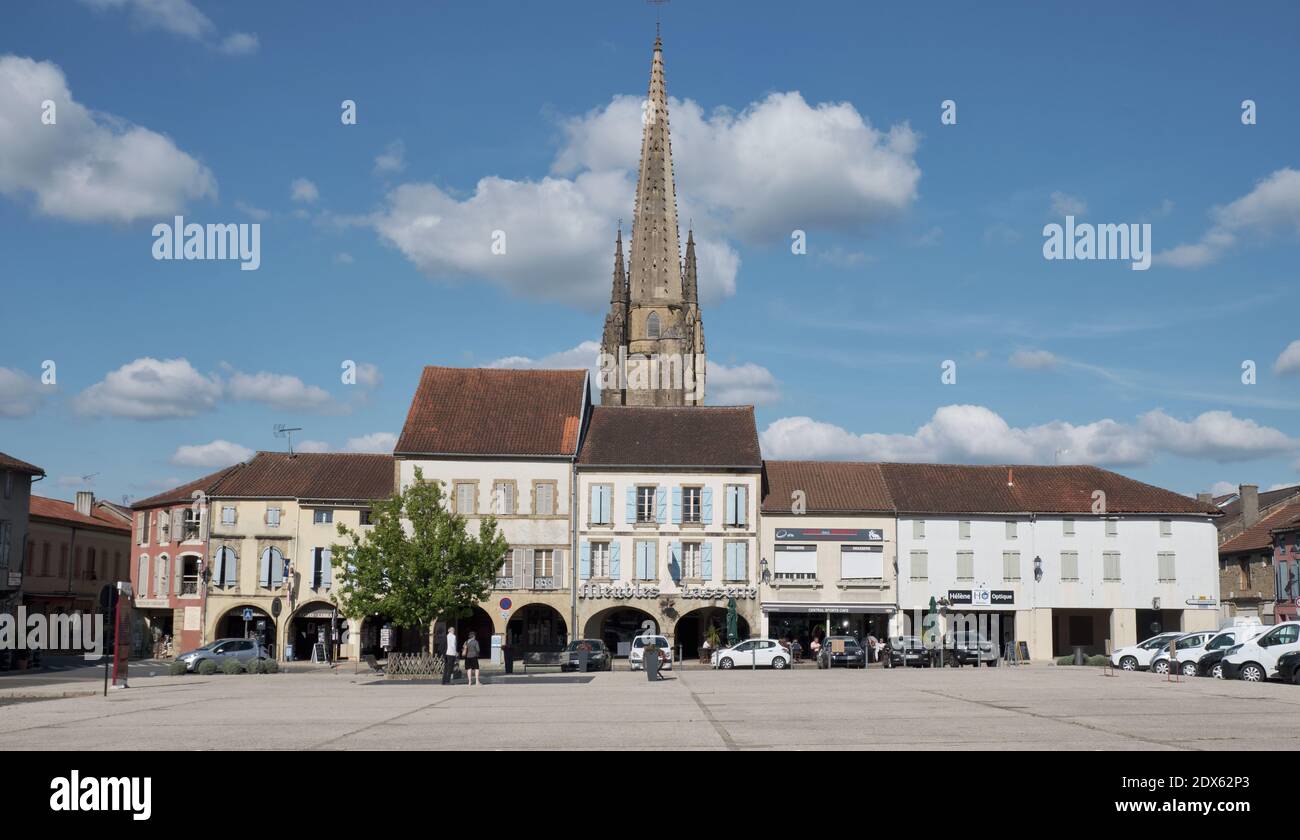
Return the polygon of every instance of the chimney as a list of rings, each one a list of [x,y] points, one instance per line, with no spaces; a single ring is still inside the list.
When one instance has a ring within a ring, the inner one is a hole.
[[[93,491],[77,491],[75,499],[75,508],[76,512],[84,516],[91,516],[95,500]]]
[[[1250,528],[1260,519],[1259,508],[1258,485],[1243,484],[1238,487],[1242,506],[1242,520],[1244,528]]]
[[[1196,498],[1197,498],[1198,503],[1208,506],[1214,506],[1214,494],[1206,492],[1208,493],[1198,493]]]
[[[1013,469],[1009,467],[1007,475],[1007,486],[1010,487],[1014,486],[1013,473]]]

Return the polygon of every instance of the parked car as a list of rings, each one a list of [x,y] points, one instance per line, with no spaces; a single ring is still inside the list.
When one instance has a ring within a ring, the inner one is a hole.
[[[1179,673],[1189,676],[1195,675],[1197,668],[1196,664],[1204,653],[1207,644],[1216,634],[1211,631],[1193,631],[1174,638],[1172,642],[1176,661],[1175,667]],[[1170,642],[1166,642],[1151,661],[1150,670],[1157,674],[1168,674],[1171,666],[1169,650]]]
[[[561,655],[560,664],[560,671],[579,670],[579,653],[584,650],[588,652],[588,669],[595,671],[611,670],[612,664],[612,658],[609,651],[601,640],[593,639],[578,639],[569,643],[565,650]]]
[[[216,640],[192,651],[181,654],[177,659],[186,663],[186,670],[193,672],[203,660],[212,660],[218,667],[229,658],[244,664],[255,659],[265,660],[269,658],[266,650],[257,640],[230,638]]]
[[[776,639],[757,638],[747,640],[731,647],[716,651],[712,657],[712,667],[727,670],[737,667],[769,667],[778,670],[788,667],[790,654]]]
[[[989,667],[997,666],[998,656],[998,651],[994,644],[978,632],[968,631],[956,631],[945,642],[948,648],[948,653],[961,665],[969,664],[977,667],[982,663]]]
[[[1199,650],[1178,651],[1181,671],[1185,675],[1194,674],[1198,676],[1211,677],[1222,679],[1222,657],[1230,648],[1256,637],[1267,629],[1257,621],[1238,623],[1222,629]],[[1195,655],[1195,667],[1189,670],[1187,660]]]
[[[1261,682],[1278,675],[1278,664],[1282,656],[1300,649],[1300,622],[1292,621],[1275,625],[1262,635],[1233,648],[1221,659],[1224,679],[1239,679],[1252,682]]]
[[[899,667],[904,666],[927,667],[929,663],[928,653],[920,638],[916,636],[899,636],[888,639],[886,653],[884,660],[886,667]]]
[[[672,670],[671,650],[667,638],[662,635],[639,635],[632,640],[629,658],[631,670],[639,670],[643,669],[644,648],[648,645],[653,644],[657,646],[660,652],[660,670]]]
[[[1131,646],[1124,647],[1114,651],[1111,657],[1111,662],[1113,666],[1126,671],[1144,670],[1149,667],[1153,659],[1170,640],[1182,634],[1181,632],[1165,632],[1157,635]]]
[[[1278,677],[1283,680],[1288,681],[1296,685],[1300,685],[1300,651],[1293,651],[1280,656],[1278,662]]]
[[[824,640],[821,654],[818,664],[818,668],[845,667],[866,667],[866,651],[855,636],[829,636]],[[837,641],[843,641],[843,653],[835,653],[833,649]]]

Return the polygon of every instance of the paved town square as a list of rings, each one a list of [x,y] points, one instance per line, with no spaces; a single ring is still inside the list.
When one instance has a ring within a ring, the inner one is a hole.
[[[93,696],[15,703],[0,713],[0,741],[6,749],[42,750],[227,749],[328,750],[399,749],[827,750],[1290,750],[1300,747],[1300,694],[1293,686],[1195,678],[1176,683],[1148,673],[1103,676],[1101,669],[1046,666],[986,669],[719,671],[687,668],[653,684],[641,673],[499,675],[480,687],[387,681],[339,667],[336,671],[255,676],[157,677],[134,680],[131,688]]]

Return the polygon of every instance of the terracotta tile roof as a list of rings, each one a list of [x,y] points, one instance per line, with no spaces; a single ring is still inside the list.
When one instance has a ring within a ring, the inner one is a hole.
[[[46,475],[43,469],[8,455],[0,451],[0,470],[12,470],[33,475]]]
[[[893,512],[894,504],[879,463],[822,461],[765,461],[765,477],[762,511],[766,513],[790,513],[794,491],[803,491],[808,513],[834,512]]]
[[[92,526],[130,534],[131,526],[116,515],[105,511],[97,504],[92,507],[91,516],[86,516],[76,511],[75,505],[70,502],[54,499],[33,494],[30,498],[29,516],[33,518],[79,526]]]
[[[429,367],[425,366],[394,452],[406,455],[496,455],[573,456],[577,448],[585,403],[587,374],[585,370],[535,370]]]
[[[1273,544],[1271,530],[1294,524],[1295,519],[1300,516],[1300,502],[1279,506],[1263,517],[1252,526],[1246,529],[1240,534],[1226,541],[1219,546],[1220,555],[1239,552],[1254,551],[1270,548]]]
[[[201,491],[210,495],[217,483],[243,464],[236,464],[155,495],[135,502],[131,506],[133,510],[138,510],[161,506],[192,502],[194,492]]]
[[[752,406],[648,407],[596,406],[592,411],[591,418],[578,460],[578,464],[609,466],[646,466],[761,467],[762,463],[754,414]]]
[[[1220,504],[1224,515],[1216,524],[1220,530],[1226,530],[1239,524],[1242,513],[1242,502],[1240,496],[1236,493],[1217,498],[1215,503]],[[1258,493],[1258,509],[1263,512],[1270,508],[1293,499],[1300,499],[1300,485],[1296,485]],[[1222,499],[1230,499],[1225,504]]]
[[[899,464],[887,463],[880,466],[899,513],[1071,513],[1085,515],[1092,514],[1093,491],[1104,491],[1107,513],[1218,515],[1218,509],[1187,496],[1140,482],[1110,471],[1090,466]]]
[[[212,498],[288,498],[334,500],[373,500],[390,497],[395,488],[394,458],[390,455],[345,453],[299,453],[291,456],[286,453],[263,451],[219,481],[209,493]]]

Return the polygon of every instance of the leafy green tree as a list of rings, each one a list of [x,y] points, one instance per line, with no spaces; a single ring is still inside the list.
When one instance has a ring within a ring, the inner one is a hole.
[[[441,481],[426,481],[417,466],[414,482],[388,499],[376,502],[372,508],[370,529],[360,534],[339,523],[337,529],[342,541],[331,546],[332,553],[343,561],[340,573],[340,610],[354,621],[379,612],[399,626],[426,629],[437,619],[452,621],[469,615],[473,606],[489,595],[509,547],[493,516],[482,517],[477,538],[468,532],[465,518],[448,511]]]

